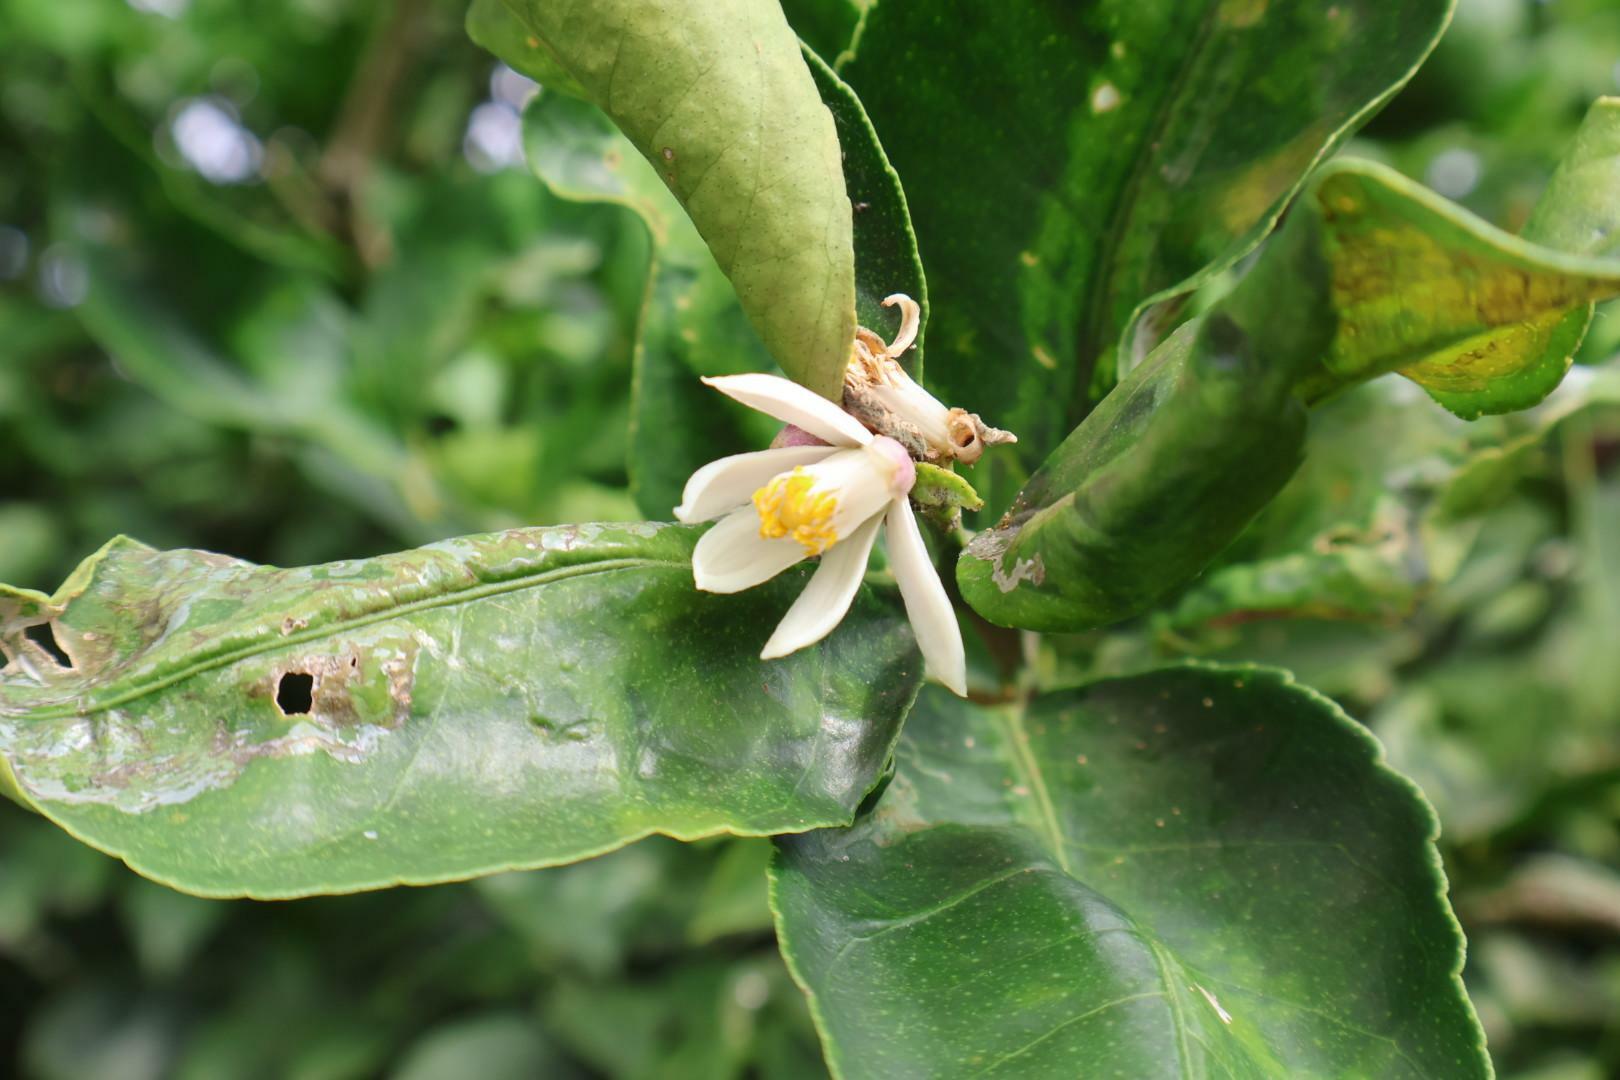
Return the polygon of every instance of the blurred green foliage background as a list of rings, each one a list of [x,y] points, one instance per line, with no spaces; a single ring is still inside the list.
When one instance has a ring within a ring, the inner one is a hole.
[[[0,580],[47,590],[112,534],[288,565],[367,555],[505,525],[637,518],[625,475],[633,339],[647,259],[645,231],[622,211],[557,201],[523,167],[520,110],[535,88],[466,40],[462,0],[302,0],[252,9],[225,0],[0,0]],[[566,1076],[824,1076],[806,1009],[777,957],[763,882],[767,841],[648,842],[585,864],[446,887],[275,904],[200,901],[154,886],[5,802],[0,827],[0,1070],[37,1078]],[[1620,1075],[1620,423],[1614,412],[1588,408],[1524,441],[1496,511],[1438,548],[1388,538],[1399,561],[1462,560],[1443,586],[1414,589],[1375,617],[1200,622],[1177,614],[1058,643],[1048,659],[1081,677],[1194,653],[1283,664],[1370,724],[1440,810],[1453,897],[1472,944],[1467,977],[1504,1077],[1574,1080]],[[1608,0],[1465,0],[1438,52],[1350,150],[1386,161],[1501,226],[1517,229],[1592,98],[1620,91],[1620,5]],[[1349,530],[1366,499],[1415,489],[1481,436],[1388,379],[1328,407],[1313,430],[1311,481],[1332,494],[1327,510],[1284,497],[1225,560],[1241,568],[1340,506]],[[1580,359],[1590,369],[1620,352],[1620,310],[1602,311]],[[1539,432],[1534,417],[1484,431]]]

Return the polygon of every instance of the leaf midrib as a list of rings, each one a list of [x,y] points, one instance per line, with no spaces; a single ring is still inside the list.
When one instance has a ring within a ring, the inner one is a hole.
[[[35,720],[85,717],[109,710],[203,673],[222,668],[254,656],[288,648],[423,611],[471,603],[494,596],[549,584],[565,579],[638,568],[684,569],[686,563],[640,557],[610,560],[579,566],[563,567],[533,575],[482,584],[373,611],[360,616],[326,623],[267,641],[262,641],[208,656],[160,677],[138,682],[129,689],[88,706],[71,704],[24,711],[23,716]]]
[[[1030,748],[1028,732],[1024,723],[1027,701],[1002,711],[1008,741],[1012,750],[1014,767],[1022,776],[1034,799],[1042,830],[1045,834],[1053,857],[1062,872],[1071,877],[1075,876],[1069,860],[1067,841],[1038,762]]]
[[[1025,720],[1030,698],[1026,696],[1014,706],[1002,710],[1003,725],[1012,753],[1012,765],[1029,789],[1030,797],[1034,799],[1041,831],[1045,833],[1047,844],[1060,871],[1073,880],[1089,887],[1088,883],[1074,871],[1069,858],[1069,843],[1046,784],[1040,762],[1032,750]],[[1177,980],[1172,977],[1171,966],[1182,969],[1181,961],[1167,951],[1162,942],[1135,926],[1135,919],[1127,914],[1133,927],[1132,931],[1152,955],[1171,1017],[1171,1025],[1175,1032],[1176,1052],[1181,1076],[1195,1077],[1190,1048],[1187,1044],[1188,1021]]]

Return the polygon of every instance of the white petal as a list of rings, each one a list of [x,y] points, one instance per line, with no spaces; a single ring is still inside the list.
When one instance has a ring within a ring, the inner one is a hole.
[[[875,513],[869,520],[826,552],[810,581],[780,623],[760,654],[762,660],[782,657],[821,640],[837,626],[849,608],[863,579],[870,553],[883,517]]]
[[[862,425],[839,406],[802,386],[780,377],[762,373],[749,373],[739,375],[702,378],[703,382],[749,407],[787,423],[793,424],[833,445],[847,447],[865,445],[873,437]]]
[[[889,558],[928,672],[959,696],[966,696],[965,653],[954,611],[942,584],[932,564],[907,499],[895,499],[886,515]]]
[[[759,517],[753,506],[746,506],[732,512],[700,538],[693,552],[693,570],[696,587],[705,591],[720,593],[734,593],[760,584],[807,557],[803,547],[791,539],[764,539],[759,536]]]
[[[950,454],[955,448],[951,440],[948,408],[901,370],[896,372],[893,383],[872,386],[872,392],[886,407],[914,425],[932,447]]]
[[[799,466],[812,464],[836,452],[838,448],[827,446],[795,446],[729,456],[706,464],[695,472],[686,484],[681,505],[674,508],[675,519],[688,524],[712,519],[748,502],[755,491],[777,475]]]
[[[894,468],[881,451],[872,446],[860,449],[843,450],[806,470],[815,478],[817,489],[837,493],[837,505],[830,522],[838,538],[849,538],[868,520],[883,513],[887,505],[897,494],[893,478]]]

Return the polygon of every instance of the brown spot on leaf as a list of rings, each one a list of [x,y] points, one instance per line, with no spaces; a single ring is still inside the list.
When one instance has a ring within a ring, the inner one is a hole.
[[[336,653],[320,653],[290,656],[276,665],[269,675],[246,688],[249,696],[270,698],[283,716],[306,716],[322,726],[342,727],[366,722],[396,728],[409,716],[414,679],[414,645],[379,662],[372,650],[351,646]]]

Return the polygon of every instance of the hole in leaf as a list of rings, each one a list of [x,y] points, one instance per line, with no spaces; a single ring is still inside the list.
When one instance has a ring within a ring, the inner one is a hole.
[[[37,644],[53,658],[62,668],[73,669],[73,660],[58,641],[55,635],[52,624],[47,622],[28,626],[24,631],[25,636]]]
[[[287,672],[280,677],[277,688],[276,697],[276,705],[284,715],[307,714],[311,712],[313,701],[313,675],[302,672]]]

